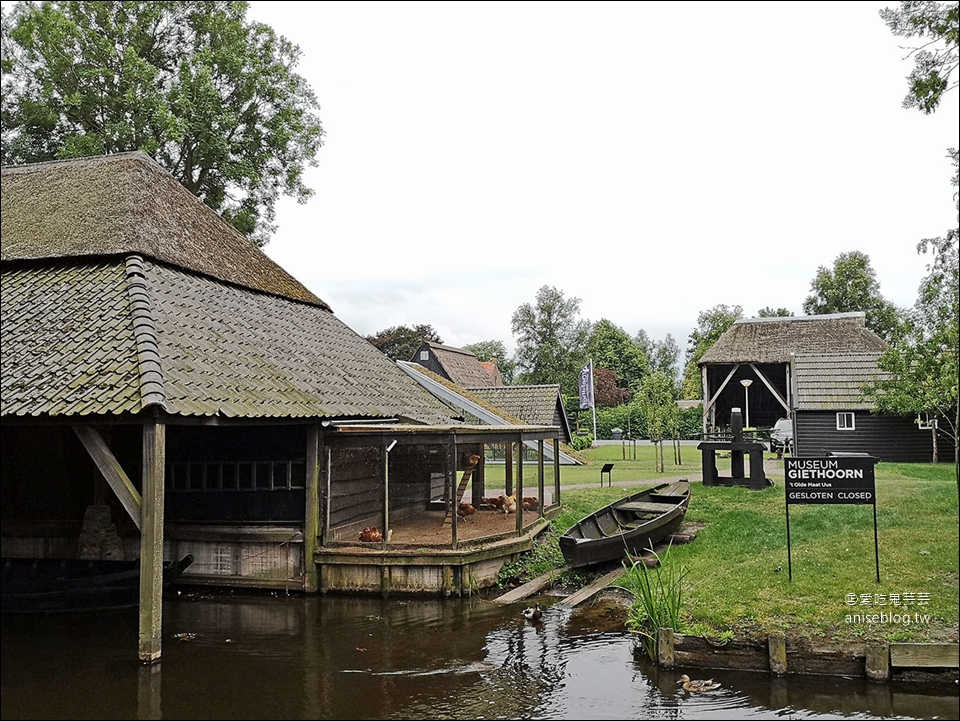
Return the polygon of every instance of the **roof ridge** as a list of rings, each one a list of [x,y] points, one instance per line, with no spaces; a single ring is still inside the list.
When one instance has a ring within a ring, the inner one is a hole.
[[[141,390],[142,410],[152,405],[157,405],[167,411],[167,407],[157,330],[153,315],[153,310],[148,291],[143,256],[131,255],[125,259],[125,268],[135,343],[137,351]]]

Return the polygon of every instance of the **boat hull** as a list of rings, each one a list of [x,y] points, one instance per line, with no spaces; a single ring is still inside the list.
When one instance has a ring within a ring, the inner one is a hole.
[[[4,559],[2,571],[2,589],[0,610],[4,613],[50,613],[107,610],[138,606],[140,598],[140,561],[71,561],[52,559]],[[176,580],[193,561],[193,556],[189,554],[180,561],[164,563],[163,582],[165,587]]]
[[[685,480],[662,484],[621,499],[585,517],[560,537],[559,544],[568,567],[579,567],[609,562],[641,554],[669,536],[677,532],[685,517],[689,502],[690,492],[689,482]]]

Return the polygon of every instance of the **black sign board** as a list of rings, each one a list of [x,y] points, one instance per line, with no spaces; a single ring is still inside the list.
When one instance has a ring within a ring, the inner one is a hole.
[[[875,504],[876,500],[874,471],[875,457],[841,457],[815,458],[785,458],[785,487],[787,504]]]
[[[880,583],[874,466],[878,459],[865,454],[851,455],[831,454],[825,457],[806,458],[802,457],[785,458],[784,469],[786,504],[786,521],[789,577],[792,581],[792,558],[790,538],[790,504],[869,504],[873,506],[876,570],[876,580]]]

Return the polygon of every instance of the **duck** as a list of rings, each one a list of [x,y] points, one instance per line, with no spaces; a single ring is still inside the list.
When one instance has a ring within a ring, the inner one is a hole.
[[[699,693],[711,691],[719,688],[721,684],[710,679],[704,680],[691,680],[689,676],[685,674],[679,678],[678,684],[682,684],[684,691]]]
[[[533,607],[522,610],[522,614],[526,619],[535,623],[540,622],[542,617],[542,610],[539,602]]]

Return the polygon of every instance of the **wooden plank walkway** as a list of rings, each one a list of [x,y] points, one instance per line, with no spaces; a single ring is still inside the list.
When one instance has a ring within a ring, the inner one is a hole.
[[[492,600],[496,603],[505,604],[521,601],[542,590],[551,584],[556,576],[562,572],[566,568],[558,568],[550,571]]]
[[[607,587],[614,580],[624,573],[624,568],[620,567],[611,571],[577,592],[559,601],[560,604],[566,605],[574,607],[588,600]]]

